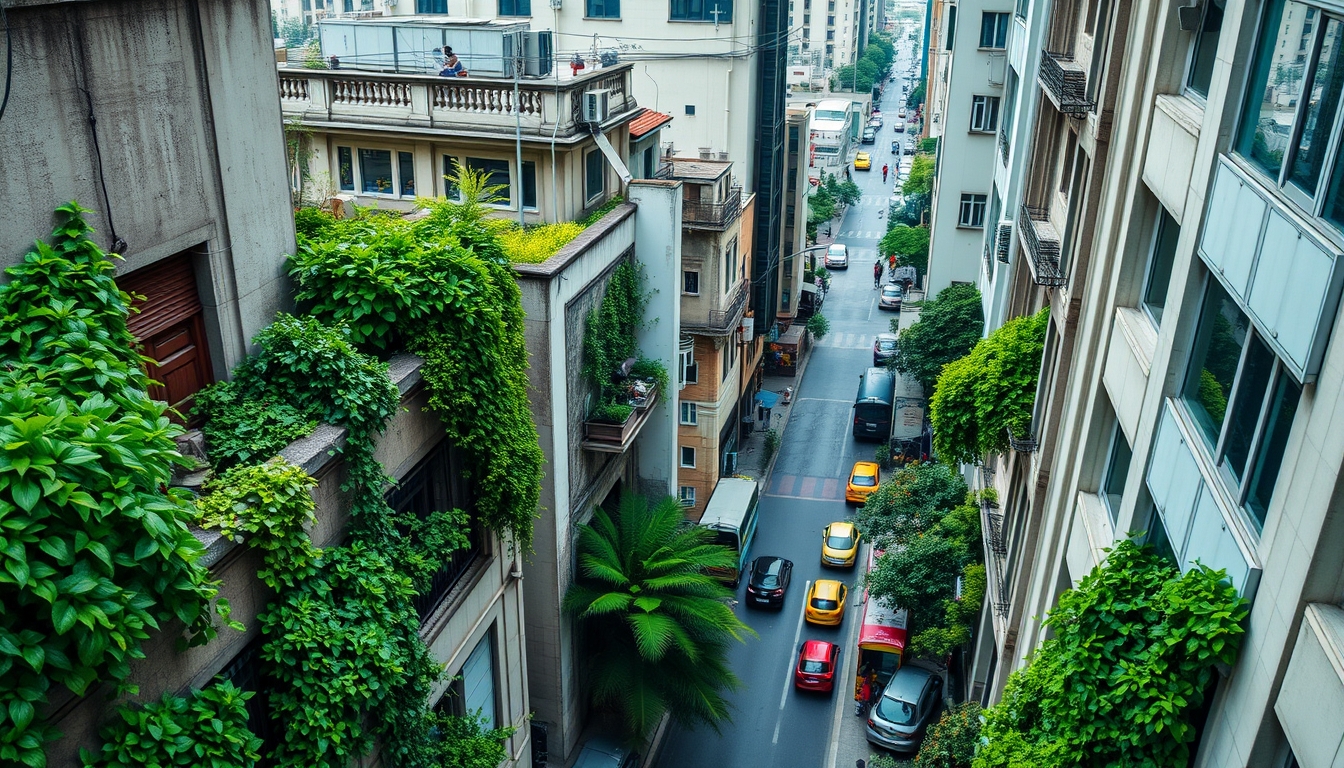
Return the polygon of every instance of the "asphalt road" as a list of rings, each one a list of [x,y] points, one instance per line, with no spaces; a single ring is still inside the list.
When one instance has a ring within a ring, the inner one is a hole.
[[[730,663],[744,686],[730,697],[734,709],[731,722],[723,725],[721,734],[704,727],[689,731],[674,725],[661,749],[657,765],[664,768],[788,766],[821,767],[826,756],[835,706],[850,706],[850,693],[838,690],[828,696],[801,692],[792,687],[792,672],[801,640],[823,639],[842,644],[841,665],[853,664],[853,649],[843,646],[851,624],[859,618],[848,611],[841,628],[814,627],[801,621],[807,583],[820,578],[836,578],[853,585],[857,571],[820,568],[820,532],[827,523],[851,518],[854,510],[843,503],[843,489],[854,460],[872,460],[876,444],[855,441],[850,432],[851,410],[861,371],[872,364],[871,350],[875,334],[888,330],[892,313],[877,309],[871,267],[876,258],[876,241],[886,229],[885,211],[895,179],[882,183],[881,165],[892,162],[890,141],[906,135],[893,133],[902,80],[909,65],[909,41],[902,41],[903,54],[898,54],[898,81],[888,85],[883,113],[888,116],[875,144],[861,148],[873,152],[875,170],[852,172],[865,197],[862,203],[847,210],[836,239],[849,247],[851,268],[835,272],[821,312],[830,320],[831,333],[813,349],[766,493],[760,501],[760,520],[751,556],[778,555],[794,561],[793,576],[782,611],[749,609],[743,599],[746,585],[739,587],[737,612],[760,636],[732,649]]]

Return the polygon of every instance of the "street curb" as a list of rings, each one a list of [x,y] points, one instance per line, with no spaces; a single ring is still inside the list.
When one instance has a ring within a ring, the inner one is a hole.
[[[768,481],[772,474],[780,452],[778,448],[770,459],[758,483],[758,488],[763,492],[768,486]],[[803,377],[809,364],[815,340],[812,340],[807,353],[800,365],[796,378],[798,385],[794,390],[800,390]],[[787,415],[782,421],[778,431],[780,438],[780,447],[782,448],[784,435],[788,424],[791,419],[793,403],[792,401]],[[809,331],[809,339],[813,339]]]

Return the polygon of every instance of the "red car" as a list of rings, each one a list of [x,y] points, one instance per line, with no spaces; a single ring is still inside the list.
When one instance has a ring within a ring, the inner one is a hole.
[[[833,643],[817,640],[809,640],[802,645],[795,671],[794,684],[797,689],[829,693],[833,691],[839,653],[839,647]]]

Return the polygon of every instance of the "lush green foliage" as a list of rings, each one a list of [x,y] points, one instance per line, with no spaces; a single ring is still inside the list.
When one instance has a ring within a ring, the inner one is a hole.
[[[667,496],[650,506],[644,498],[628,494],[622,497],[615,519],[597,507],[590,522],[578,528],[578,578],[565,595],[564,609],[585,623],[591,643],[587,671],[594,705],[614,712],[630,736],[638,740],[648,735],[665,712],[684,725],[705,724],[715,728],[730,715],[723,694],[741,685],[726,661],[728,644],[753,633],[725,603],[733,593],[706,574],[709,568],[737,568],[736,553],[713,543],[713,532],[687,523],[678,500]]]
[[[589,313],[584,331],[584,359],[582,373],[600,392],[599,400],[604,403],[611,402],[613,395],[613,378],[626,359],[639,357],[636,332],[640,325],[647,300],[642,290],[642,281],[638,264],[625,260],[613,269],[600,305]]]
[[[815,339],[819,340],[828,334],[830,329],[829,321],[823,314],[817,313],[807,319],[805,326],[807,330]]]
[[[924,81],[919,81],[907,96],[906,103],[908,109],[915,110],[924,102],[926,90],[926,85]]]
[[[512,263],[542,263],[552,257],[562,247],[578,236],[584,229],[583,225],[577,222],[558,222],[523,228],[514,227],[500,232],[500,245]]]
[[[917,148],[920,153],[936,154],[939,142],[939,137],[926,137],[920,139]]]
[[[941,658],[969,639],[984,596],[985,574],[983,566],[979,508],[960,475],[944,464],[921,463],[903,467],[871,494],[860,511],[859,524],[877,548],[885,550],[868,577],[869,594],[909,610],[910,650],[913,654]],[[956,579],[961,576],[963,587],[960,599],[955,598]]]
[[[1124,540],[1074,589],[1064,593],[1046,621],[1054,635],[1034,652],[1027,667],[1011,674],[1000,703],[986,711],[975,768],[1026,766],[1034,768],[1124,766],[1179,768],[1188,764],[1196,727],[1192,720],[1216,675],[1215,664],[1234,664],[1248,607],[1221,572],[1198,565],[1183,575],[1149,548]]]
[[[248,715],[244,705],[253,693],[240,691],[226,680],[202,690],[193,691],[187,699],[165,693],[161,701],[142,707],[124,705],[117,708],[116,719],[102,729],[103,747],[98,754],[81,749],[82,764],[88,768],[250,768],[258,759],[262,741],[247,728]]]
[[[861,192],[856,183],[851,180],[842,180],[835,174],[827,174],[823,171],[821,177],[821,182],[808,198],[809,213],[808,218],[809,223],[815,224],[833,219],[839,212],[840,205],[855,205],[861,198]]]
[[[891,364],[896,370],[913,375],[927,394],[931,394],[944,366],[967,355],[980,339],[983,331],[983,312],[980,293],[973,285],[953,284],[943,289],[930,301],[924,303],[918,321],[900,333],[900,342]],[[892,333],[898,332],[898,320],[892,320]]]
[[[487,730],[481,717],[474,714],[458,716],[433,712],[430,716],[432,734],[428,756],[428,764],[434,768],[497,768],[509,756],[503,744],[515,732],[515,728],[499,728]]]
[[[226,469],[237,464],[267,459],[294,441],[311,433],[317,425],[316,414],[305,412],[271,394],[246,397],[234,381],[220,381],[198,392],[193,405],[193,414],[204,419],[202,430],[209,447],[208,457],[216,469]]]
[[[951,463],[978,463],[985,455],[1007,450],[1009,435],[1024,437],[1029,431],[1049,312],[1048,306],[1035,315],[1012,319],[977,343],[969,354],[944,366],[930,400],[930,418],[934,432],[934,447],[939,459]]]
[[[181,458],[173,439],[182,430],[167,419],[168,406],[147,396],[148,382],[126,324],[130,300],[113,282],[114,265],[89,236],[82,209],[73,202],[58,208],[51,244],[37,242],[21,263],[6,270],[11,281],[0,287],[0,357],[7,363],[0,373],[0,562],[0,701],[0,764],[45,766],[44,743],[57,735],[39,716],[53,683],[81,696],[98,682],[114,682],[118,694],[136,690],[127,682],[132,660],[143,658],[142,642],[172,619],[186,624],[192,644],[214,637],[208,603],[217,594],[206,569],[196,563],[203,549],[185,525],[196,516],[185,496],[163,492]]]
[[[317,553],[304,529],[305,524],[315,521],[315,504],[309,492],[317,482],[303,470],[277,457],[265,463],[235,466],[211,481],[203,488],[206,493],[197,503],[200,516],[198,522],[203,528],[218,529],[223,536],[244,540],[263,551],[265,565],[257,574],[270,588],[293,587],[299,580],[313,575]]]
[[[911,170],[903,183],[902,191],[905,196],[915,195],[930,195],[936,170],[936,162],[934,156],[927,154],[918,154],[912,160]]]
[[[981,708],[978,702],[968,701],[957,705],[943,712],[939,720],[927,733],[914,762],[914,768],[970,768],[979,741]]]
[[[836,69],[831,78],[831,89],[835,91],[845,91],[857,93],[871,92],[875,84],[889,73],[891,64],[894,58],[894,47],[886,40],[875,36],[869,42],[854,65],[844,65]]]
[[[781,435],[777,429],[770,427],[765,432],[763,440],[763,457],[764,462],[768,463],[778,450],[782,440]]]
[[[911,227],[894,221],[879,243],[879,250],[884,256],[897,255],[898,266],[914,266],[920,275],[927,273],[929,248],[929,228],[921,226]]]

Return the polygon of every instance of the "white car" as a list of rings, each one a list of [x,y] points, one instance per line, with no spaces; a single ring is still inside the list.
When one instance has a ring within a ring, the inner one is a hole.
[[[848,264],[847,247],[843,244],[833,244],[829,246],[824,258],[824,266],[829,269],[848,269]]]

